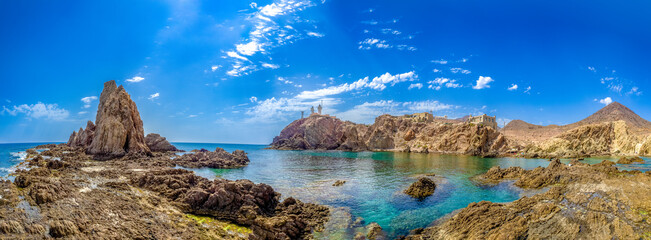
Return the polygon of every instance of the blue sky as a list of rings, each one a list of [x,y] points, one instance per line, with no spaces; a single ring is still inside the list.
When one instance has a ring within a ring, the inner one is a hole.
[[[580,120],[612,101],[622,102],[647,119],[651,119],[651,108],[648,104],[651,85],[651,3],[647,1],[345,1],[338,0],[213,1],[0,1],[0,77],[3,86],[0,90],[0,142],[66,141],[70,133],[94,119],[103,82],[113,79],[124,86],[138,106],[146,133],[157,132],[173,141],[241,143],[268,143],[286,125],[323,100],[325,113],[360,123],[371,123],[376,116],[384,113],[399,114],[428,111],[452,117],[484,113],[497,116],[500,123],[519,118],[537,124],[566,124]]]

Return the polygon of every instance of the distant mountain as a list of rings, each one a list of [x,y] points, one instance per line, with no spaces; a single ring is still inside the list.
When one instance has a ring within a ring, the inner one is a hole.
[[[578,122],[566,126],[573,128],[590,124],[617,121],[621,120],[626,122],[630,126],[628,127],[647,129],[651,129],[651,122],[647,121],[625,106],[617,102],[613,102],[590,116]]]

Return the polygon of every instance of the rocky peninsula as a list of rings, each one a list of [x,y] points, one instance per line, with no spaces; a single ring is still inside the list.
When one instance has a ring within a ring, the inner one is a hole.
[[[372,125],[357,124],[349,121],[343,121],[333,116],[317,114],[313,114],[308,117],[294,121],[284,128],[271,144],[271,148],[287,150],[306,150],[385,151],[430,153],[457,154],[481,156],[518,156],[538,158],[564,158],[596,156],[651,156],[651,123],[619,103],[615,102],[608,105],[591,116],[576,123],[562,126],[553,125],[547,126],[539,126],[515,119],[501,129],[470,123],[462,119],[449,119],[435,118],[428,113],[399,116],[383,115],[376,118]]]
[[[222,168],[242,167],[248,164],[249,159],[243,151],[228,152],[218,148],[215,152],[201,151],[180,156],[175,154],[176,148],[157,134],[144,136],[143,125],[135,104],[122,86],[117,87],[114,81],[104,83],[95,124],[89,121],[84,129],[72,133],[67,144],[48,144],[27,150],[28,156],[17,168],[14,181],[0,181],[0,237],[11,239],[36,239],[51,238],[86,239],[90,238],[109,239],[297,239],[311,238],[313,232],[322,230],[329,217],[330,208],[324,206],[302,202],[290,197],[284,199],[270,186],[263,183],[256,184],[247,180],[207,179],[196,175],[191,171],[174,168],[178,166]]]

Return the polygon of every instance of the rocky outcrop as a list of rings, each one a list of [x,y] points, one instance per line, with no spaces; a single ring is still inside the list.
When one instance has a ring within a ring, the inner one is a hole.
[[[145,142],[148,147],[151,151],[157,152],[178,151],[178,149],[167,141],[165,137],[163,137],[158,134],[154,133],[149,133],[145,138]]]
[[[255,184],[248,180],[231,181],[223,179],[216,179],[212,181],[197,176],[188,171],[180,169],[167,170],[153,172],[132,179],[132,183],[137,186],[157,192],[180,205],[183,211],[201,215],[207,215],[253,227],[254,234],[251,239],[299,239],[310,233],[316,228],[321,228],[327,219],[329,211],[327,207],[303,203],[290,197],[279,203],[280,195],[269,186],[265,184]]]
[[[651,198],[651,189],[645,186],[651,183],[651,174],[637,171],[630,172],[620,171],[615,167],[613,162],[605,161],[599,164],[591,165],[575,161],[570,165],[565,165],[555,160],[546,168],[524,170],[513,168],[504,169],[494,168],[481,177],[488,179],[518,179],[515,184],[525,188],[535,188],[550,187],[547,191],[509,203],[495,203],[484,201],[469,204],[466,208],[462,209],[446,220],[437,223],[430,227],[414,231],[403,239],[563,239],[642,239],[651,229],[651,225],[647,220],[647,209],[651,207],[648,203]]]
[[[111,80],[104,84],[104,88],[100,96],[98,110],[96,117],[96,128],[92,143],[88,147],[87,152],[93,155],[110,158],[122,156],[128,153],[143,153],[150,154],[150,150],[145,143],[143,125],[142,121],[135,103],[131,100],[130,96],[122,86],[117,87],[115,81]]]
[[[79,132],[73,132],[70,137],[68,142],[67,145],[73,147],[80,147],[85,148],[89,146],[90,146],[94,137],[95,130],[96,128],[92,121],[88,121],[87,124],[86,129],[79,128]]]
[[[271,146],[276,149],[337,149],[342,143],[342,139],[348,126],[356,125],[351,122],[344,122],[335,117],[325,115],[313,114],[310,116],[293,122],[286,127],[281,131],[280,135],[274,138]],[[355,130],[348,128],[349,132]]]
[[[425,177],[420,177],[417,181],[411,184],[404,192],[408,195],[415,198],[422,199],[432,195],[436,189],[436,185],[434,181],[429,178]]]
[[[442,122],[435,120],[431,122],[418,122],[407,116],[399,116],[383,115],[376,118],[375,123],[370,126],[345,122],[331,116],[315,114],[307,118],[294,121],[289,125],[275,138],[270,147],[276,149],[313,149],[334,150],[361,151],[369,150],[374,151],[430,152],[477,155],[495,155],[508,149],[508,141],[495,129],[488,127],[458,122]]]
[[[174,163],[180,166],[191,168],[200,168],[204,167],[211,168],[236,168],[248,165],[249,159],[244,151],[240,150],[236,150],[232,153],[227,152],[221,148],[215,148],[217,149],[213,152],[203,149],[179,156],[174,159]]]
[[[638,157],[622,157],[616,162],[619,164],[627,164],[640,163],[644,163],[644,160],[642,158]]]

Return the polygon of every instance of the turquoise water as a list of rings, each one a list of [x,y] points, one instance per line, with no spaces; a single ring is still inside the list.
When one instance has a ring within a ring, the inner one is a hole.
[[[230,152],[239,149],[246,151],[251,161],[248,166],[238,169],[192,169],[199,175],[209,178],[219,177],[232,180],[241,179],[248,179],[254,182],[269,184],[285,198],[291,196],[304,201],[329,205],[352,215],[353,220],[358,217],[363,218],[365,224],[376,222],[392,237],[405,234],[411,229],[427,226],[436,220],[454,211],[465,207],[470,203],[484,200],[495,202],[509,202],[517,199],[525,193],[508,182],[492,186],[479,185],[469,179],[473,176],[483,173],[494,166],[508,167],[515,166],[531,169],[540,166],[546,166],[550,163],[544,159],[500,158],[481,158],[477,157],[410,153],[376,152],[304,151],[281,151],[264,149],[267,145],[250,145],[195,143],[173,143],[177,147],[186,151],[203,148],[213,150],[217,147],[221,147]],[[421,201],[413,199],[402,193],[418,176],[431,173],[436,174],[437,189],[433,196]],[[24,156],[24,150],[37,145],[31,144],[0,144],[0,176],[6,176],[11,170]],[[634,164],[620,167],[626,169],[636,169],[645,170],[651,168],[651,164]],[[354,233],[344,231],[343,235],[320,236],[322,238],[352,238]],[[345,185],[338,187],[330,186],[337,180],[346,180]],[[596,163],[608,158],[588,158],[585,162]]]

